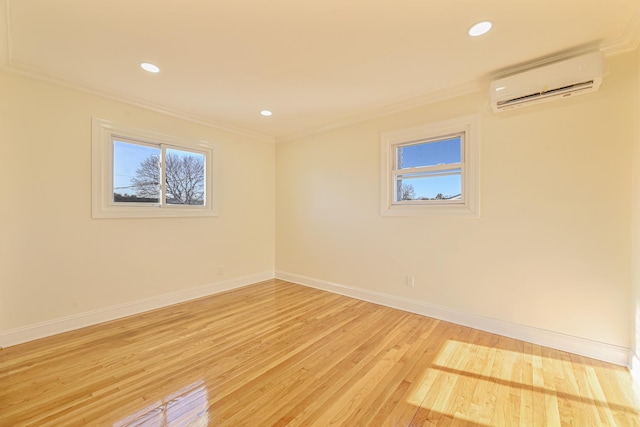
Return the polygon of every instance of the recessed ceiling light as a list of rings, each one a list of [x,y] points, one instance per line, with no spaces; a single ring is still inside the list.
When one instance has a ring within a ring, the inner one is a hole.
[[[140,64],[141,68],[148,72],[153,73],[157,73],[160,71],[159,67],[153,64],[145,62],[144,62]]]
[[[473,37],[476,37],[484,34],[488,32],[492,27],[492,23],[488,21],[485,21],[478,23],[473,26],[469,29],[468,34]]]
[[[268,110],[263,110],[259,113],[263,116],[271,116],[272,114],[272,112]]]

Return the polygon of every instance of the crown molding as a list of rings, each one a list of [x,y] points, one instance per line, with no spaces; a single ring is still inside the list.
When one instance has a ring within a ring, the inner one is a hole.
[[[20,64],[13,61],[11,51],[12,47],[11,14],[10,0],[0,0],[0,70],[7,72],[24,76],[56,85],[65,87],[137,107],[204,126],[231,133],[237,135],[274,143],[274,138],[269,135],[247,129],[239,128],[204,117],[190,114],[129,96],[105,91],[84,85]]]
[[[241,136],[248,137],[272,143],[274,142],[274,137],[250,130],[235,127],[206,118],[188,114],[177,110],[173,110],[153,103],[119,94],[115,94],[72,82],[24,67],[12,64],[0,68],[12,73],[21,75],[53,84],[66,87],[86,93],[119,102],[183,120]]]
[[[370,120],[413,109],[476,92],[482,90],[483,86],[479,81],[475,81],[450,87],[396,103],[381,107],[365,111],[340,119],[294,133],[274,138],[276,143],[286,142],[318,134],[340,128],[361,123]]]
[[[0,63],[0,70],[13,74],[20,75],[52,84],[119,102],[200,125],[237,135],[251,138],[271,143],[276,142],[272,136],[246,129],[236,127],[207,118],[186,113],[181,111],[175,110],[143,100],[120,94],[105,91],[66,80],[62,78],[32,69],[22,65],[17,65],[14,61],[7,64]]]
[[[640,44],[640,6],[632,16],[621,36],[615,39],[607,40],[603,41],[600,45],[600,50],[607,56],[611,56],[636,50]]]
[[[487,81],[573,57],[599,50],[606,56],[612,56],[629,52],[636,50],[640,44],[640,6],[631,18],[620,37],[599,42],[585,44],[522,64],[495,71],[488,76],[482,76],[474,81],[447,88],[421,96],[383,107],[362,112],[351,116],[297,132],[275,138],[275,143],[286,142],[374,119],[461,96],[481,90],[487,85]]]
[[[273,143],[286,142],[318,134],[431,104],[482,90],[486,85],[486,76],[481,76],[475,81],[457,85],[385,106],[364,111],[315,126],[309,127],[296,132],[275,137],[248,129],[240,128],[206,117],[194,115],[126,95],[108,92],[81,84],[15,63],[12,59],[11,48],[11,13],[10,0],[0,0],[0,69],[84,92],[131,105],[190,122],[238,135]],[[620,37],[579,46],[522,64],[493,72],[489,77],[494,78],[521,71],[596,50],[601,50],[607,57],[636,50],[640,44],[640,6],[631,17]]]
[[[286,142],[314,135],[347,126],[356,124],[400,112],[424,106],[449,99],[461,96],[481,90],[487,85],[487,76],[482,76],[475,81],[439,90],[425,95],[375,109],[365,111],[351,116],[297,132],[275,138],[275,143]],[[490,80],[562,60],[599,50],[606,56],[612,56],[629,52],[636,50],[640,44],[640,6],[633,15],[620,37],[603,41],[598,43],[590,43],[582,45],[522,64],[495,71],[488,76]]]

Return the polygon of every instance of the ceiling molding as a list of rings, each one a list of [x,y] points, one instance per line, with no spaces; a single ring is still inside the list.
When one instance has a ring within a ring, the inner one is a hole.
[[[449,88],[377,109],[367,111],[338,120],[291,134],[275,138],[276,143],[285,142],[313,135],[354,124],[427,105],[481,90],[486,85],[482,84],[485,79],[481,78],[476,81]],[[611,56],[636,50],[640,44],[640,6],[632,16],[625,29],[619,38],[608,40],[598,43],[587,44],[564,51],[530,62],[491,73],[489,80],[493,79],[580,55],[599,50],[607,56]]]
[[[606,56],[612,56],[629,52],[636,50],[640,44],[640,6],[630,20],[627,26],[619,38],[590,43],[578,46],[527,62],[507,67],[503,69],[496,70],[488,76],[490,80],[501,78],[563,60],[597,51],[601,51]]]
[[[311,128],[287,135],[275,138],[275,143],[286,142],[318,134],[332,130],[364,122],[397,113],[429,105],[438,102],[476,92],[482,90],[483,85],[478,82],[471,82],[448,88],[386,106],[366,111]]]
[[[600,49],[605,55],[610,56],[633,51],[640,45],[640,6],[632,16],[627,26],[619,38],[610,40],[603,41],[600,45]]]
[[[526,62],[513,65],[500,69],[494,71],[488,75],[489,81],[506,77],[557,62],[594,52],[600,51],[600,43],[592,43],[575,47],[561,51],[539,58],[531,60]]]
[[[163,106],[154,104],[144,100],[137,99],[121,94],[116,94],[65,80],[65,79],[17,65],[13,62],[8,65],[0,65],[0,69],[10,73],[24,76],[56,85],[65,87],[85,93],[108,99],[151,111],[168,116],[216,129],[222,131],[267,142],[274,143],[275,139],[272,136],[246,129],[236,127],[203,117],[193,115],[180,111],[170,109]]]
[[[548,63],[589,52],[601,50],[607,57],[636,50],[640,44],[640,6],[631,16],[624,30],[618,38],[598,40],[525,63],[516,64],[507,68],[496,70],[489,75],[481,76],[472,82],[457,85],[396,103],[368,110],[364,110],[349,116],[275,137],[261,132],[237,127],[203,116],[194,115],[119,93],[98,89],[35,69],[15,62],[12,57],[11,4],[12,0],[0,0],[0,69],[50,83],[70,88],[187,121],[233,134],[273,143],[289,141],[356,124],[468,94],[484,89],[488,80]]]
[[[181,111],[174,110],[142,100],[133,98],[122,94],[115,94],[66,80],[62,78],[17,64],[12,60],[11,49],[11,15],[10,0],[0,0],[0,69],[15,74],[21,75],[60,86],[69,88],[148,110],[158,113],[219,130],[272,143],[276,142],[272,136],[246,129],[239,128],[203,117],[194,116]]]

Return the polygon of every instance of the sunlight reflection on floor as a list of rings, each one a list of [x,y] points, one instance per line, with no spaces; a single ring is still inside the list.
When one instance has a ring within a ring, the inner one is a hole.
[[[530,350],[524,353],[521,348],[508,349],[519,343],[504,337],[499,345],[493,346],[450,340],[445,343],[432,363],[415,382],[407,403],[420,407],[419,411],[435,414],[479,424],[496,425],[502,419],[520,419],[521,423],[544,421],[546,425],[560,425],[561,419],[570,418],[585,425],[616,425],[616,419],[636,414],[634,407],[638,397],[627,394],[624,389],[633,393],[630,374],[625,369],[582,359],[578,356],[529,344],[523,344]],[[620,383],[607,386],[608,399],[599,381],[598,372],[613,371]]]
[[[208,412],[208,396],[207,389],[203,381],[197,381],[163,398],[140,410],[113,424],[113,427],[154,426],[158,427],[181,426],[191,426],[196,427],[203,426],[207,426],[209,421]]]

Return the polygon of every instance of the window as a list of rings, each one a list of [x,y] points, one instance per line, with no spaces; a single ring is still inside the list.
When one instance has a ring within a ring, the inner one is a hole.
[[[385,133],[381,135],[382,162],[381,173],[381,215],[407,216],[440,214],[447,215],[478,215],[478,140],[477,119],[474,115],[443,122]]]
[[[93,119],[93,218],[137,217],[216,216],[215,197],[217,192],[212,189],[217,181],[213,175],[216,170],[214,163],[214,145],[206,142],[189,141],[113,124],[107,120]]]

